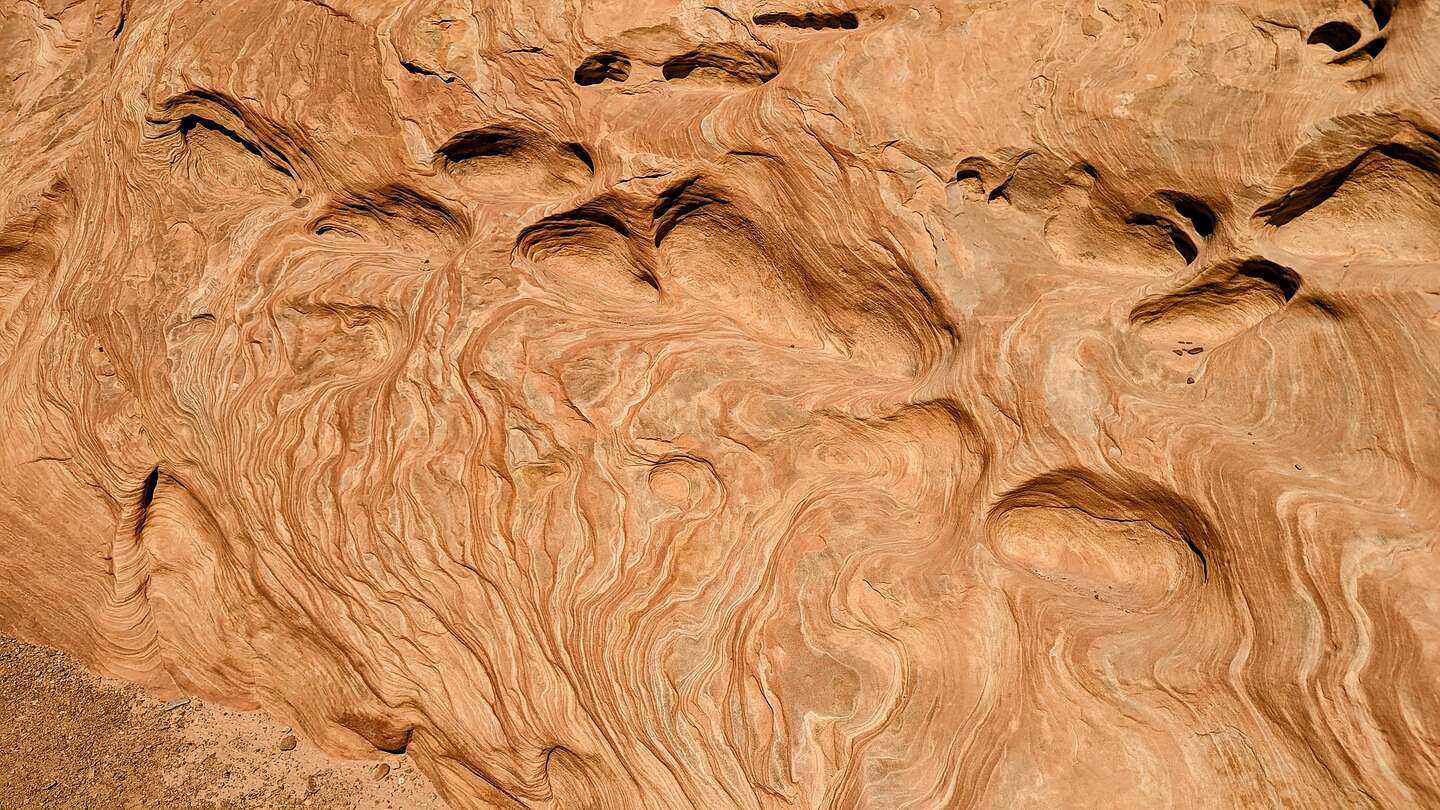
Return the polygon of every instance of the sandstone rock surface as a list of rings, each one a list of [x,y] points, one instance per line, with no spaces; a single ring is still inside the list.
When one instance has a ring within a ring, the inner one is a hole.
[[[1432,0],[943,0],[848,5],[819,0],[7,0],[0,29],[0,629],[75,652],[107,675],[270,712],[333,753],[407,750],[457,808],[1437,807],[1440,794],[1440,4]]]

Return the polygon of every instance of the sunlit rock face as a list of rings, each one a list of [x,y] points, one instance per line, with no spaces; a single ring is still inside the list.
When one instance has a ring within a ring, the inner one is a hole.
[[[1440,317],[1440,4],[1429,0],[1030,0],[864,5],[716,2],[21,1],[0,12],[0,469],[0,628],[77,652],[98,668],[151,686],[269,710],[338,754],[407,749],[457,808],[1419,807],[1440,805]]]

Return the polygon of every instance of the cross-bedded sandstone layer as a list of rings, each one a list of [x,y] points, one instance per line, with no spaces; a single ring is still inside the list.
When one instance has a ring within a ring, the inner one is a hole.
[[[510,808],[1412,807],[1440,805],[1440,369],[1440,4],[1431,0],[944,0],[856,5],[794,1],[12,0],[0,14],[0,597],[0,627],[73,651],[112,675],[271,711],[336,753],[408,749],[456,806]]]

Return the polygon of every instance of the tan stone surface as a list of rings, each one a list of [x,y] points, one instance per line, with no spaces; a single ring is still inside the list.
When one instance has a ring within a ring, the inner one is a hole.
[[[1440,370],[1440,3],[1427,0],[1032,0],[844,5],[795,2],[240,0],[10,0],[0,27],[0,629],[71,651],[108,675],[269,712],[333,754],[406,750],[457,808],[1440,807]]]
[[[158,700],[125,682],[99,678],[87,672],[67,655],[0,636],[0,806],[8,810],[233,810],[443,810],[445,805],[407,756],[382,755],[385,761],[337,760],[302,742],[287,751],[282,743],[289,729],[258,711],[239,712],[197,699]]]

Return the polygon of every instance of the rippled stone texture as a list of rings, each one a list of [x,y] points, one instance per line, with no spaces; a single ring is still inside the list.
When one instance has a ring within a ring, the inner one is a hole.
[[[1440,805],[1440,477],[1440,5],[1432,0],[1030,0],[877,4],[309,0],[17,0],[0,12],[0,414],[0,628],[73,651],[112,675],[271,711],[336,753],[408,749],[456,806],[501,808],[1408,807]]]

